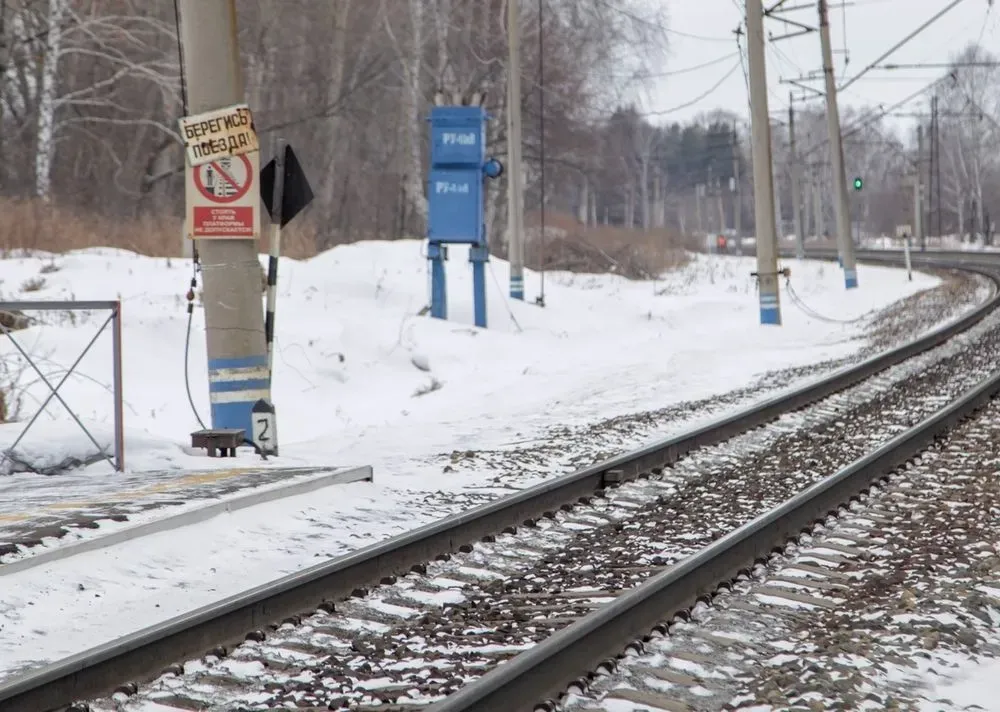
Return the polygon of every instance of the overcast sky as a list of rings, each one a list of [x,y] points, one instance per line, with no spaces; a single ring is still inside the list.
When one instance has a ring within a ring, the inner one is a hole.
[[[687,120],[704,111],[723,108],[748,117],[746,83],[733,32],[741,24],[743,0],[670,0],[668,6],[671,49],[661,72],[669,73],[720,60],[708,66],[689,72],[664,76],[642,101],[643,109],[652,112],[668,112],[648,117],[654,122]],[[854,76],[900,40],[946,7],[952,0],[849,0],[846,8],[837,0],[831,0],[830,22],[836,72],[839,80],[845,78],[844,46],[850,53],[845,76]],[[887,59],[885,63],[947,63],[953,53],[978,40],[986,50],[995,50],[1000,33],[1000,3],[990,11],[989,0],[964,0]],[[770,114],[774,117],[787,114],[789,86],[778,80],[796,78],[821,67],[819,33],[815,33],[768,44],[767,57]],[[943,73],[943,69],[873,70],[841,94],[841,105],[890,105],[909,96]],[[786,17],[816,27],[818,18],[814,0],[788,0],[788,6],[813,5],[807,9],[787,13]],[[795,29],[771,18],[765,20],[765,34],[780,35]],[[927,111],[929,99],[923,97],[908,104],[899,111]],[[692,106],[675,111],[669,110],[697,99],[721,80],[719,87]],[[892,122],[901,128],[913,123],[916,119],[900,118]],[[822,80],[806,83],[821,88]],[[776,0],[766,0],[768,7]]]

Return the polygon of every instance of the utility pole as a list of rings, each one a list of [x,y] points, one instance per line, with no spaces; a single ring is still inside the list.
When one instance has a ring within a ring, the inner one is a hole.
[[[652,224],[655,230],[662,227],[661,222],[661,205],[660,198],[661,192],[660,169],[657,164],[654,168],[653,204],[652,211]]]
[[[698,184],[695,186],[696,194],[696,206],[697,222],[699,233],[705,233],[702,200],[705,190],[705,184]]]
[[[522,157],[522,134],[520,68],[520,23],[519,0],[508,0],[508,44],[509,48],[507,114],[507,136],[509,169],[507,173],[510,283],[510,298],[524,300],[524,207]]]
[[[934,110],[935,106],[932,98],[931,107],[931,116],[929,130],[929,139],[930,143],[929,148],[927,184],[927,212],[926,229],[928,233],[933,231],[934,184],[933,180],[934,170],[934,146],[935,114]]]
[[[727,222],[725,208],[724,194],[721,176],[718,180],[717,191],[717,207],[720,224],[720,234],[725,234],[727,227]]]
[[[220,240],[201,240],[197,247],[201,259],[212,423],[214,429],[244,429],[247,440],[253,435],[251,409],[258,400],[270,401],[262,297],[262,281],[256,240],[247,239],[224,239]],[[197,114],[244,102],[244,89],[239,57],[235,0],[180,0],[181,38],[190,114]]]
[[[774,192],[774,200],[775,222],[776,233],[779,245],[785,234],[783,216],[782,185],[784,181],[784,174],[778,161],[775,157],[772,169]]]
[[[935,92],[933,99],[934,127],[934,144],[935,160],[934,164],[935,168],[934,180],[935,184],[935,194],[936,234],[939,238],[943,238],[942,217],[943,213],[942,209],[941,174],[940,133],[940,120],[938,96]]]
[[[814,164],[813,180],[814,216],[814,222],[816,231],[817,239],[822,240],[826,232],[825,204],[823,197],[823,164]]]
[[[777,239],[775,225],[773,178],[772,170],[770,122],[768,109],[762,0],[746,0],[746,20],[748,44],[749,84],[751,107],[751,125],[755,212],[755,228],[757,252],[757,274],[761,324],[781,325],[777,263]]]
[[[706,198],[707,199],[712,197],[713,189],[713,164],[709,163],[707,171]],[[715,221],[711,216],[711,209],[710,205],[705,207],[707,211],[706,218],[706,224],[714,228]],[[721,225],[719,229],[721,232]]]
[[[734,228],[736,243],[736,254],[742,257],[742,211],[743,205],[742,196],[740,162],[737,127],[734,122],[733,129],[732,155],[733,159],[733,200]]]
[[[917,158],[915,167],[914,186],[914,229],[921,252],[926,251],[926,236],[924,220],[923,197],[923,126],[918,124],[917,131]]]
[[[804,258],[804,229],[802,212],[801,177],[801,168],[797,156],[795,130],[795,119],[792,94],[790,91],[789,96],[789,154],[791,178],[791,193],[793,204],[793,213],[796,235],[796,257],[800,260]]]
[[[806,235],[812,234],[813,227],[813,212],[812,181],[810,176],[805,172],[803,172],[804,178],[804,192],[802,197],[803,211],[803,222]]]
[[[928,191],[928,203],[927,218],[925,230],[932,233],[937,237],[941,237],[940,218],[940,184],[934,179],[939,173],[938,133],[939,123],[937,94],[931,99],[931,113],[928,177],[927,185]],[[937,218],[937,229],[935,232],[935,218]]]
[[[824,77],[825,77],[827,114],[834,187],[836,199],[835,205],[836,209],[838,241],[841,248],[846,289],[852,289],[858,286],[855,252],[851,234],[850,216],[844,159],[830,37],[827,0],[819,0],[819,15]]]

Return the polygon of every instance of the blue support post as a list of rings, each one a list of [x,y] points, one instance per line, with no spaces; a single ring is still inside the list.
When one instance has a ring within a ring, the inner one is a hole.
[[[488,248],[484,246],[472,246],[470,249],[469,258],[473,268],[473,283],[475,323],[477,327],[487,328],[487,312],[485,268],[489,258]]]
[[[447,319],[447,296],[445,262],[447,258],[447,247],[437,243],[429,243],[428,248],[428,258],[431,263],[431,314],[432,318]]]
[[[845,281],[845,285],[846,289],[851,289],[858,287],[857,269],[844,269]]]

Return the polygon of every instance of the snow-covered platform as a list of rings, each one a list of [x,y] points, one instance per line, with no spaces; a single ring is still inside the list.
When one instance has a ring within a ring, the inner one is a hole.
[[[71,539],[95,539],[87,531],[100,525],[99,537],[103,539],[125,533],[135,537],[147,533],[139,528],[156,522],[155,532],[187,525],[216,514],[302,494],[323,487],[373,479],[371,467],[266,467],[244,466],[196,471],[171,470],[121,474],[97,474],[83,471],[51,476],[23,473],[0,478],[0,561],[18,559],[24,550],[72,534]],[[60,542],[60,550],[69,542]]]

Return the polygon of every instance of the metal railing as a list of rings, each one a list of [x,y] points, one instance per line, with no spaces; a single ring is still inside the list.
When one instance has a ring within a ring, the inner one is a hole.
[[[12,459],[15,449],[22,441],[53,398],[60,402],[83,432],[95,446],[102,457],[110,462],[118,472],[124,472],[124,442],[122,376],[122,329],[120,300],[112,301],[0,301],[0,311],[11,312],[50,311],[110,311],[109,315],[66,372],[55,387],[36,362],[14,336],[13,330],[0,322],[0,333],[7,337],[16,349],[47,387],[51,391],[11,446],[3,450],[0,460],[0,466]],[[88,429],[62,396],[59,391],[74,373],[77,367],[110,323],[112,325],[114,421],[114,453],[113,458]]]

